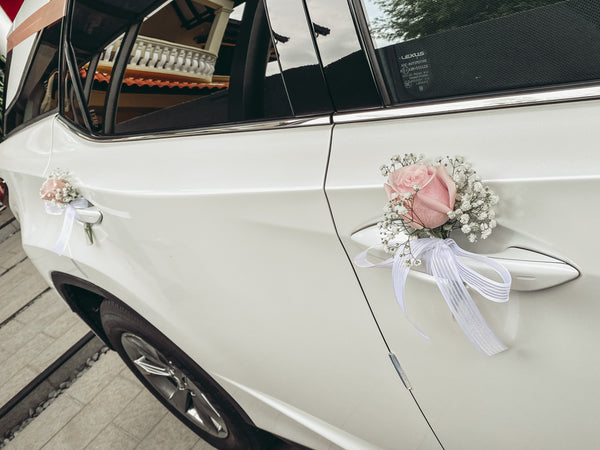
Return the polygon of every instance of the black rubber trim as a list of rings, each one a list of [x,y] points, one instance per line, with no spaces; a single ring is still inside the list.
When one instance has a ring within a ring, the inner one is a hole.
[[[106,95],[105,106],[104,129],[104,134],[109,135],[114,133],[117,116],[117,111],[119,95],[122,87],[122,82],[130,55],[136,40],[137,36],[142,24],[140,21],[131,25],[128,29],[123,39],[113,67],[110,84]]]
[[[74,312],[80,317],[109,348],[114,349],[105,334],[101,325],[98,311],[99,305],[103,300],[108,299],[120,301],[111,294],[86,280],[64,273],[55,271],[51,273],[51,278],[55,288],[71,309]],[[73,289],[73,287],[89,293],[95,296],[93,304],[77,296]]]
[[[86,79],[84,87],[84,94],[85,104],[89,105],[90,96],[93,84],[95,74],[101,53],[97,53],[97,54],[93,56],[89,63],[87,71]]]

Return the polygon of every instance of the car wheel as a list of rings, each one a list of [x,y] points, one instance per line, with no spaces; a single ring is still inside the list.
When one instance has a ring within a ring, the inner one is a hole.
[[[191,359],[154,327],[130,309],[116,302],[105,300],[100,307],[100,314],[102,325],[111,344],[127,365],[156,398],[192,430],[212,445],[220,449],[252,449],[261,447],[257,441],[258,430],[246,423],[236,409],[226,393],[201,369]]]

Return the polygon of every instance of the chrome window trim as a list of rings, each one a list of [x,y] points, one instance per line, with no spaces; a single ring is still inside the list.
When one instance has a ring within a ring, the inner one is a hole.
[[[434,115],[494,109],[531,105],[547,104],[567,101],[584,100],[600,98],[600,86],[589,86],[523,94],[498,96],[479,99],[470,99],[441,102],[433,104],[404,106],[400,105],[393,107],[363,112],[336,114],[333,118],[334,124],[338,124],[367,121],[403,118]]]
[[[245,123],[228,125],[226,124],[203,128],[150,132],[142,134],[130,135],[115,135],[109,136],[95,135],[91,135],[82,129],[76,126],[69,120],[59,115],[59,123],[76,133],[80,137],[89,141],[100,142],[123,142],[169,138],[209,135],[239,132],[276,130],[276,129],[326,125],[332,125],[331,115],[324,116],[279,120],[265,121],[253,123]]]

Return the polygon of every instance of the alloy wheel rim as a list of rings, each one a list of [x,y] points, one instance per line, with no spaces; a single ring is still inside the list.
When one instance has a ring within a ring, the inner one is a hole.
[[[217,438],[226,438],[229,433],[225,421],[212,404],[207,395],[194,381],[190,380],[178,366],[168,359],[158,350],[139,336],[131,333],[122,333],[121,342],[128,357],[136,368],[161,396],[179,412],[204,431]]]

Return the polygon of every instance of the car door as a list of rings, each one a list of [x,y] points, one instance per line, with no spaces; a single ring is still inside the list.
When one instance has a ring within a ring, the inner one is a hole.
[[[478,352],[462,332],[431,276],[412,270],[405,285],[405,302],[410,320],[430,337],[430,343],[420,336],[396,303],[390,268],[356,268],[357,276],[391,351],[396,355],[412,387],[413,394],[445,449],[514,448],[592,448],[598,445],[596,412],[600,399],[597,383],[600,361],[596,347],[600,334],[596,323],[600,313],[597,292],[600,281],[597,260],[598,245],[593,235],[600,225],[600,215],[594,203],[600,189],[600,155],[593,149],[599,137],[596,119],[600,106],[598,82],[600,67],[594,52],[600,41],[594,16],[599,2],[567,2],[514,6],[509,13],[479,11],[484,22],[473,19],[473,11],[458,13],[446,25],[426,5],[419,16],[380,2],[353,2],[360,31],[388,108],[335,115],[331,154],[325,187],[340,238],[351,259],[379,241],[377,229],[386,201],[380,169],[393,155],[413,152],[431,159],[462,154],[500,197],[497,213],[498,227],[487,240],[473,245],[453,233],[462,248],[488,256],[517,249],[528,251],[503,262],[512,271],[513,285],[508,303],[493,303],[473,294],[477,307],[508,350],[490,357]],[[385,256],[376,250],[369,252],[372,262],[381,262]],[[557,266],[572,274],[563,278],[552,271]],[[393,30],[394,23],[408,27]],[[328,70],[335,73],[334,62]]]
[[[45,213],[39,207],[39,188],[44,180],[43,175],[51,155],[51,136],[58,109],[58,56],[61,24],[60,13],[54,14],[42,11],[23,11],[15,20],[9,39],[4,96],[5,108],[3,120],[4,136],[0,152],[1,167],[0,175],[6,182],[10,191],[10,207],[20,222],[23,244],[28,250],[34,262],[39,253],[40,240],[43,230],[39,226],[40,220],[44,220]],[[36,26],[29,26],[27,22],[35,22]]]
[[[89,246],[82,228],[75,226],[64,256],[74,262],[78,276],[112,293],[157,327],[227,390],[257,426],[313,448],[439,447],[434,435],[400,380],[334,230],[323,186],[331,136],[330,104],[301,2],[288,2],[297,14],[272,19],[289,43],[274,49],[261,2],[232,2],[221,10],[213,5],[227,2],[200,1],[190,19],[172,4],[141,2],[108,9],[107,2],[74,2],[70,8],[71,30],[64,47],[68,70],[63,77],[65,94],[62,115],[54,129],[50,167],[69,170],[82,195],[103,215],[102,222],[93,226],[94,243]],[[62,222],[49,216],[46,234],[57,237]],[[225,18],[212,32],[204,20]],[[210,60],[217,33],[218,59]],[[144,18],[143,22],[126,22],[131,17]],[[172,25],[178,33],[168,34]]]

